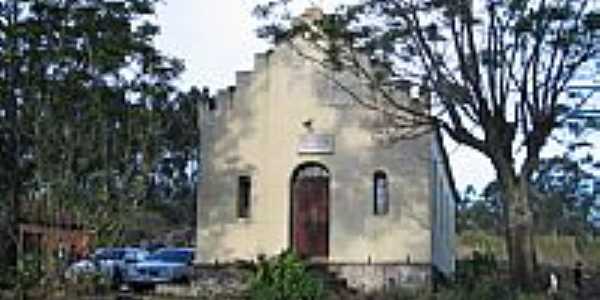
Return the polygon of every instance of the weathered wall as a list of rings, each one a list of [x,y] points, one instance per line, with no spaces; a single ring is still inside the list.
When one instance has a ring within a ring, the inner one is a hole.
[[[427,264],[403,264],[396,263],[392,264],[352,264],[332,265],[328,267],[329,271],[340,277],[345,278],[349,287],[362,291],[367,292],[384,289],[392,289],[398,286],[409,287],[420,287],[427,284],[431,279],[431,267]]]
[[[273,255],[290,246],[290,178],[296,166],[309,161],[320,162],[330,170],[330,262],[375,263],[405,261],[408,256],[413,263],[431,263],[430,169],[432,136],[425,136],[415,140],[397,142],[390,145],[380,145],[374,137],[373,127],[379,115],[353,103],[338,89],[325,79],[319,68],[299,56],[283,44],[272,53],[257,56],[255,70],[250,73],[239,73],[236,90],[221,92],[218,97],[218,111],[205,113],[204,121],[211,124],[203,131],[204,159],[204,170],[198,205],[198,234],[199,262],[230,261],[238,259],[252,259],[261,254]],[[334,154],[318,155],[297,154],[298,138],[308,130],[301,124],[310,119],[315,133],[331,134],[335,136],[335,150]],[[390,209],[388,215],[378,216],[373,215],[372,183],[375,170],[383,170],[388,174],[390,195]],[[236,216],[237,179],[238,175],[252,175],[251,218],[239,220]]]

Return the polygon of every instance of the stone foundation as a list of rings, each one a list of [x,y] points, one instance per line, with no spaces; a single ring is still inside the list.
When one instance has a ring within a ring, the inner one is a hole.
[[[411,288],[427,286],[431,283],[431,266],[427,264],[403,264],[397,263],[375,264],[335,264],[319,263],[312,265],[328,272],[331,276],[344,281],[346,286],[361,292],[371,292],[398,287]],[[249,269],[238,266],[197,266],[189,285],[183,285],[165,284],[156,286],[156,294],[183,297],[197,297],[211,299],[230,299],[242,297],[246,294],[252,273]]]
[[[236,299],[242,297],[248,289],[248,282],[252,272],[236,266],[202,266],[195,268],[193,276],[190,280],[190,284],[183,285],[179,284],[160,284],[156,286],[155,292],[159,295],[179,297],[189,297],[205,299]]]
[[[427,264],[395,264],[332,264],[327,267],[328,271],[334,274],[339,278],[346,279],[348,287],[356,289],[360,291],[367,292],[397,287],[399,286],[408,288],[426,286],[431,282],[431,266]]]

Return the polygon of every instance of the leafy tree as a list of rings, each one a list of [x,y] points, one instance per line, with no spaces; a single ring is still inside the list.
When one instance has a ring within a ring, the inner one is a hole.
[[[196,221],[195,215],[196,189],[199,175],[198,168],[200,161],[198,117],[198,99],[205,99],[209,98],[207,89],[201,91],[194,88],[185,93],[178,93],[172,102],[163,111],[161,134],[158,140],[162,141],[163,156],[154,164],[153,174],[155,179],[147,197],[149,207],[161,213],[172,224],[194,225]]]
[[[194,139],[199,134],[196,119],[200,100],[209,96],[194,89],[188,92],[178,92],[173,82],[184,68],[182,61],[163,55],[154,45],[153,40],[160,30],[151,21],[157,0],[90,1],[78,0],[10,0],[0,2],[0,123],[0,202],[11,219],[3,233],[10,237],[7,260],[14,264],[16,258],[17,226],[20,221],[31,220],[32,216],[21,212],[22,207],[44,207],[42,222],[53,224],[70,222],[63,217],[71,216],[96,231],[105,243],[116,243],[124,230],[130,215],[141,210],[159,182],[171,181],[179,196],[190,202],[195,192],[194,179],[187,174],[191,168],[193,177],[198,162],[198,146]],[[177,173],[160,173],[165,165],[176,166]]]
[[[558,156],[542,160],[532,182],[536,188],[532,196],[532,208],[536,225],[536,231],[546,233],[560,233],[579,236],[586,236],[594,233],[597,226],[594,222],[594,215],[597,214],[599,208],[596,200],[600,195],[600,191],[593,188],[593,184],[598,180],[594,173],[594,160],[586,157],[582,159],[576,159],[567,152],[562,156]]]
[[[599,173],[600,169],[600,163],[594,152],[595,146],[592,138],[598,133],[596,123],[598,119],[591,110],[582,109],[573,112],[571,116],[553,132],[552,137],[553,141],[558,143],[552,146],[555,150],[563,146],[563,154],[541,159],[539,165],[530,180],[532,188],[529,192],[534,222],[534,232],[538,234],[563,234],[581,237],[594,235],[598,228],[597,215],[600,210],[596,199],[600,199],[600,191],[596,186],[600,181]],[[457,225],[459,230],[481,230],[495,234],[497,229],[501,227],[505,220],[498,181],[491,181],[479,195],[473,186],[468,186],[458,206]]]
[[[465,192],[458,207],[457,222],[457,231],[461,232],[470,230],[483,231],[494,235],[501,234],[504,222],[500,196],[498,189],[498,183],[494,181],[488,184],[481,193],[478,193],[473,186],[469,186]]]
[[[534,223],[534,233],[539,234],[563,234],[581,237],[594,234],[596,227],[594,217],[598,210],[598,206],[595,200],[600,192],[590,187],[596,179],[592,171],[587,171],[580,161],[573,160],[566,155],[558,156],[541,160],[539,168],[535,172],[531,182],[532,186],[529,196],[531,200],[530,204]],[[505,221],[502,196],[498,181],[491,181],[479,195],[474,189],[466,191],[458,210],[457,221],[459,231],[468,230],[478,230],[494,234],[502,234],[497,230],[501,228]]]
[[[387,115],[399,138],[414,137],[438,128],[458,143],[471,147],[488,158],[496,171],[506,213],[506,236],[512,282],[524,289],[532,286],[533,258],[532,236],[533,216],[530,206],[530,179],[540,163],[540,153],[553,129],[565,120],[565,109],[575,109],[584,99],[574,100],[563,97],[569,82],[582,64],[598,55],[600,14],[593,1],[580,0],[564,1],[548,1],[510,0],[503,1],[441,0],[422,1],[400,0],[366,0],[354,5],[340,7],[336,14],[289,21],[289,15],[278,9],[290,0],[280,0],[257,6],[256,13],[260,16],[274,17],[275,21],[261,29],[259,33],[278,42],[290,42],[305,57],[325,67],[352,73],[374,91],[375,97],[362,97],[340,81],[334,81],[364,106]],[[432,95],[404,102],[407,91],[402,89],[402,80],[410,80],[421,84],[423,93]],[[517,161],[516,156],[525,156],[522,163]]]

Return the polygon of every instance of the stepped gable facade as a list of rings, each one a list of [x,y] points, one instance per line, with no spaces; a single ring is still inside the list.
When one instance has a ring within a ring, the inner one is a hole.
[[[382,112],[368,110],[358,104],[330,78],[342,80],[356,93],[365,97],[375,96],[349,74],[329,72],[300,55],[296,48],[283,42],[270,51],[256,55],[254,69],[236,73],[236,85],[219,91],[212,101],[207,102],[202,113],[202,177],[199,188],[198,207],[197,265],[232,263],[241,260],[254,260],[263,255],[270,257],[290,248],[310,262],[324,264],[339,277],[345,278],[350,286],[365,289],[375,289],[390,285],[429,282],[435,270],[450,274],[454,269],[454,223],[456,195],[439,134],[427,134],[411,140],[393,139]],[[411,101],[408,88],[398,93],[399,98]]]

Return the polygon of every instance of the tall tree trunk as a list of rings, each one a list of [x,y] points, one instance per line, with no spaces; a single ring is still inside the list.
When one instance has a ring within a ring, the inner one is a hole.
[[[9,84],[8,89],[8,103],[6,111],[6,115],[10,126],[9,150],[11,165],[10,194],[11,208],[10,233],[12,237],[9,245],[7,254],[9,263],[14,267],[17,267],[18,253],[20,210],[20,164],[20,142],[18,120],[18,108],[16,90],[17,86],[18,64],[17,58],[18,50],[18,45],[17,37],[14,26],[16,26],[17,20],[17,15],[18,1],[13,0],[9,7],[10,14],[8,18],[8,27],[11,28],[8,37],[10,59],[8,65]]]
[[[509,259],[511,280],[514,286],[525,290],[531,288],[533,283],[534,261],[534,247],[532,237],[533,220],[528,197],[528,183],[527,179],[514,176],[510,178],[504,178],[502,186],[503,191],[503,195],[506,195],[505,203],[506,209],[505,208],[507,222],[506,227],[506,243]]]
[[[19,240],[20,242],[19,234],[20,236],[19,227],[20,205],[18,197],[19,197],[18,192],[14,184],[9,192],[11,204],[10,206],[11,212],[11,218],[9,223],[10,225],[10,240],[6,242],[8,242],[8,250],[6,254],[8,263],[9,262],[9,267],[17,268],[17,264],[19,252]]]

